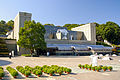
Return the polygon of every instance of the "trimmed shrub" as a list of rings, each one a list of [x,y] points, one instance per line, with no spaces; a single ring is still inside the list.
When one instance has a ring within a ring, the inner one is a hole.
[[[95,69],[98,73],[100,69],[100,67],[95,67]]]
[[[18,77],[18,72],[14,69],[12,67],[8,66],[6,69],[8,70],[11,75],[15,78],[17,75]]]
[[[0,69],[0,77],[4,77],[5,74],[4,73],[3,69]]]
[[[31,75],[31,72],[29,71],[25,71],[25,75],[27,76]]]
[[[72,70],[68,68],[66,70],[67,74],[71,73]]]
[[[112,66],[108,66],[107,68],[110,72],[113,68]]]
[[[95,67],[91,67],[92,70],[95,71]]]
[[[103,66],[102,68],[104,72],[105,71],[107,70],[107,66]]]
[[[31,57],[31,54],[23,54],[20,56]]]
[[[60,76],[63,72],[63,70],[62,69],[58,69],[57,72],[57,74],[58,72]]]
[[[34,73],[37,75],[42,75],[42,71],[38,70]]]
[[[80,64],[77,66],[81,68],[82,65]]]

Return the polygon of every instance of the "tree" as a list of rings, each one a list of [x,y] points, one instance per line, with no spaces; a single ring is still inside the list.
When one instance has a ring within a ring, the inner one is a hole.
[[[11,20],[6,23],[4,20],[1,20],[0,23],[0,33],[1,35],[5,35],[6,33],[7,32],[12,30],[14,26],[14,21]]]
[[[34,50],[35,48],[35,50],[38,49],[45,50],[46,49],[46,45],[44,37],[45,31],[46,33],[44,26],[38,22],[37,23],[33,20],[34,21],[25,21],[24,23],[24,27],[22,27],[20,28],[19,37],[20,35],[18,42],[17,43],[20,47],[28,49],[30,49],[31,53],[31,55]]]
[[[110,43],[115,44],[120,44],[120,34],[119,36],[120,32],[120,28],[119,25],[113,22],[109,21],[107,22],[105,23],[107,24],[100,24],[98,25],[97,23],[96,30],[96,36],[101,36],[104,40],[108,40]]]
[[[68,30],[72,30],[70,29],[80,26],[79,24],[66,24],[62,27],[67,27]]]
[[[12,30],[14,27],[14,22],[15,21],[11,20],[6,23],[8,27],[9,30]]]
[[[54,24],[45,24],[43,25],[55,26]]]

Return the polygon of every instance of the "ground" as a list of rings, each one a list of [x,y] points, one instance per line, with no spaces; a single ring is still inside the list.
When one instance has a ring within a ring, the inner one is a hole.
[[[120,60],[120,56],[115,57],[111,57],[114,59],[112,60],[107,61],[99,60],[98,59],[98,64],[101,65],[105,65],[109,66],[109,65],[113,66],[113,71],[109,72],[110,71],[104,72],[97,72],[86,70],[80,69],[78,68],[78,64],[90,64],[90,60],[89,56],[53,56],[47,57],[43,56],[37,57],[27,57],[20,56],[16,57],[12,57],[12,59],[10,59],[7,57],[0,57],[0,66],[4,67],[6,75],[5,74],[4,80],[14,80],[11,76],[10,75],[6,70],[5,68],[8,66],[10,66],[14,68],[19,65],[23,66],[28,65],[32,67],[36,66],[37,65],[41,66],[46,65],[55,65],[64,66],[68,67],[72,69],[72,73],[67,75],[66,74],[59,76],[60,75],[50,76],[46,74],[44,74],[40,77],[31,76],[31,78],[27,78],[20,74],[19,75],[17,79],[14,79],[17,80],[120,80],[120,62],[117,60]]]

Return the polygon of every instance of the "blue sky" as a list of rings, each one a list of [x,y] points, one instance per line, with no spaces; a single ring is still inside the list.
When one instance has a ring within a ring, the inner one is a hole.
[[[47,23],[51,23],[57,25],[62,25],[70,23],[71,24],[81,24],[93,22],[96,22],[101,24],[106,22],[108,21],[112,21],[120,25],[120,0],[0,0],[0,20],[3,20],[7,21],[15,18],[15,17],[19,11],[29,12],[32,13],[32,19],[43,24]]]

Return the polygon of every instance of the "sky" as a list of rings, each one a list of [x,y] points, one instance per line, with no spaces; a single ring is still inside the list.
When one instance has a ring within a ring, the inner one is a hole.
[[[63,26],[65,24],[83,24],[87,23],[96,22],[100,24],[106,23],[108,21],[112,21],[120,25],[120,0],[0,0],[0,20],[6,20],[4,21],[14,20],[14,19],[18,12],[25,12],[32,13],[32,20],[34,20],[43,24],[48,24],[46,23],[55,24],[57,26]]]

